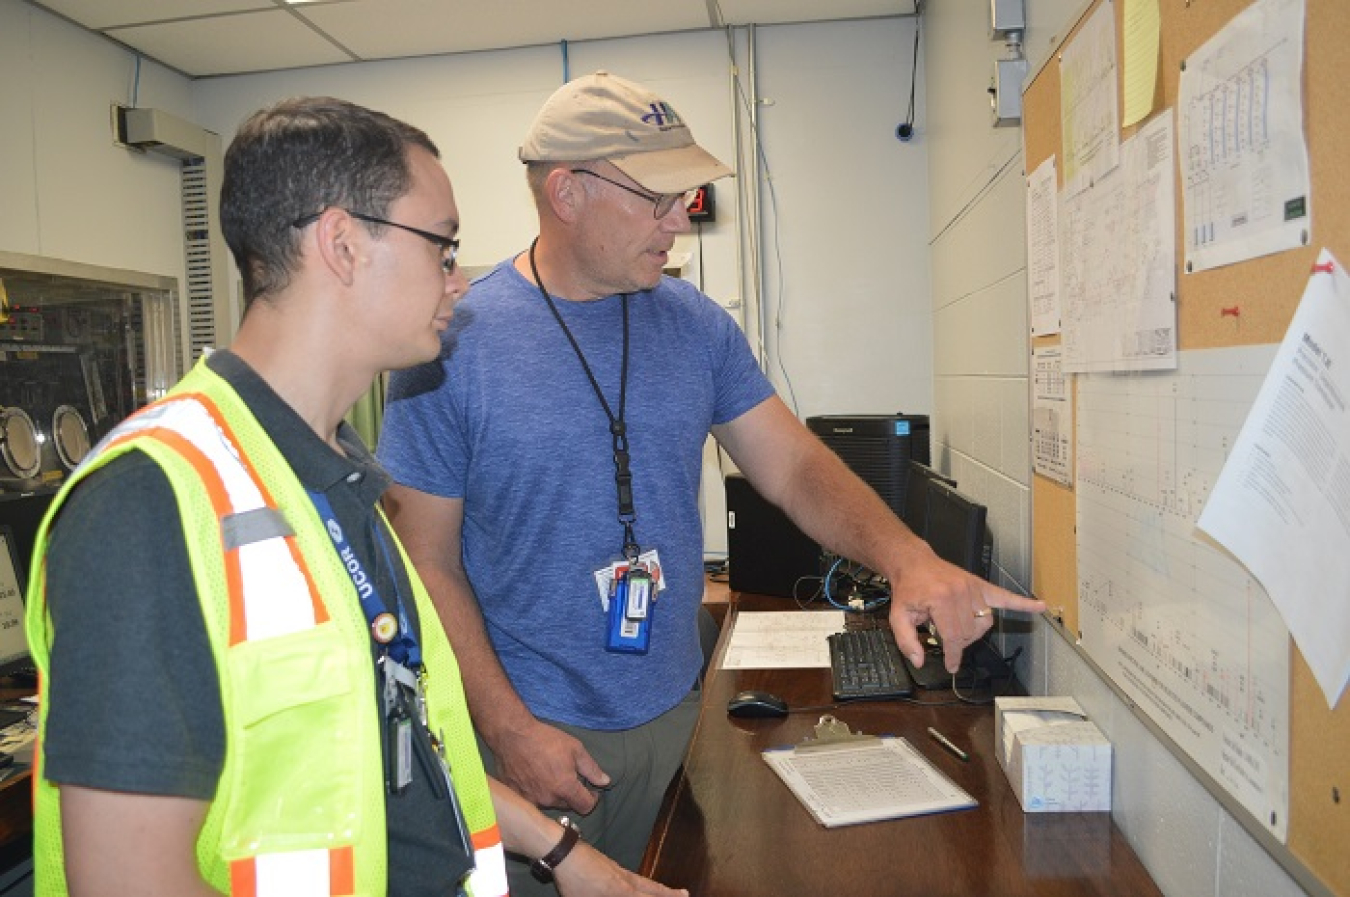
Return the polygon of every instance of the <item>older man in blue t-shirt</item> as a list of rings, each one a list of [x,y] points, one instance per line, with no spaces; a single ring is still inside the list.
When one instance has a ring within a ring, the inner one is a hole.
[[[536,242],[480,279],[459,307],[437,364],[394,375],[378,455],[398,483],[386,496],[395,523],[434,598],[459,658],[470,706],[491,769],[542,807],[575,814],[587,839],[630,869],[639,864],[664,792],[681,761],[696,719],[701,656],[696,619],[704,585],[698,495],[704,441],[711,432],[756,487],[820,543],[887,576],[894,587],[892,618],[903,650],[922,664],[914,625],[932,618],[943,635],[953,670],[963,649],[992,625],[988,607],[1040,608],[941,561],[778,400],[730,315],[691,285],[662,276],[674,238],[689,229],[685,192],[732,173],[698,145],[674,108],[641,86],[602,71],[564,85],[543,106],[520,150],[541,223]],[[513,895],[535,893],[526,868],[510,869]],[[623,598],[654,596],[645,616]]]

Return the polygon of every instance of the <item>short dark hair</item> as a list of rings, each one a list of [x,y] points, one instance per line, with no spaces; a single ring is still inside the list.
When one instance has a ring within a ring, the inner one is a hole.
[[[299,255],[300,232],[291,225],[298,219],[337,206],[383,218],[390,204],[410,190],[412,177],[407,150],[418,145],[439,159],[439,150],[425,132],[385,114],[331,96],[290,98],[252,114],[240,127],[225,155],[220,207],[221,229],[243,278],[246,305],[286,287]]]
[[[590,164],[588,162],[548,161],[529,161],[525,163],[527,184],[535,201],[537,206],[542,207],[546,202],[546,185],[548,177],[555,169],[564,168],[569,169]]]

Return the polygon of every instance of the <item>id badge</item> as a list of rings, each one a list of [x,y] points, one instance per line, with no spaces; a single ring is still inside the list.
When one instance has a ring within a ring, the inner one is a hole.
[[[628,569],[628,560],[616,560],[594,571],[593,575],[599,599],[603,610],[608,614],[610,597],[615,589],[616,579]],[[655,587],[650,599],[655,600],[667,585],[657,549],[651,549],[641,553],[638,558],[639,565],[643,566],[653,578]]]
[[[655,586],[655,579],[645,565],[639,563],[617,573],[614,579],[608,603],[605,649],[614,653],[647,654],[649,648]]]
[[[386,782],[389,794],[400,795],[407,789],[412,780],[413,746],[413,721],[400,702],[386,717],[386,742],[385,746],[386,766]]]

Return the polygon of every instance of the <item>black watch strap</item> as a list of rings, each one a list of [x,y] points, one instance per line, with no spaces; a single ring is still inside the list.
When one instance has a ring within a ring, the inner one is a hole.
[[[532,861],[530,865],[531,872],[535,879],[543,883],[551,883],[554,878],[554,870],[569,854],[580,838],[581,833],[579,828],[566,815],[557,820],[563,827],[563,834],[561,839],[555,847],[545,856]]]

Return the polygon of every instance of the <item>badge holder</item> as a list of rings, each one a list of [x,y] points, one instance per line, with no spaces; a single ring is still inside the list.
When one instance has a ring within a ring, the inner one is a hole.
[[[455,789],[443,739],[432,733],[426,711],[423,676],[416,674],[387,655],[380,657],[386,724],[386,784],[390,794],[402,795],[412,781],[414,756],[436,799],[448,799],[457,824],[461,848],[471,860],[475,855],[467,823]]]
[[[412,716],[408,712],[402,693],[403,687],[399,681],[399,674],[407,670],[385,654],[380,660],[385,723],[386,786],[390,794],[401,795],[412,781],[413,745],[414,737]]]
[[[648,652],[652,622],[652,611],[656,585],[651,569],[641,558],[641,550],[634,533],[635,514],[625,425],[617,420],[610,424],[614,442],[615,475],[618,503],[618,518],[624,529],[623,555],[627,563],[615,570],[608,603],[605,647],[608,652],[640,655]]]
[[[629,563],[627,569],[617,572],[612,582],[608,605],[605,649],[613,653],[646,654],[649,649],[655,581],[650,571],[644,564],[635,561]]]

